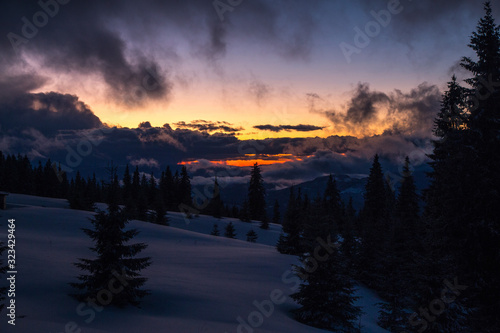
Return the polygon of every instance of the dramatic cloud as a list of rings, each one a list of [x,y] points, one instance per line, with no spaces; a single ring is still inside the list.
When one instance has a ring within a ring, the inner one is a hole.
[[[301,125],[277,125],[279,126],[271,125],[258,125],[253,127],[253,128],[261,130],[266,130],[274,132],[288,131],[292,131],[307,132],[321,130],[325,128],[326,127],[322,127],[311,125],[305,125],[299,124]]]
[[[173,124],[178,128],[183,129],[192,129],[200,131],[213,132],[217,131],[224,132],[233,133],[238,132],[244,129],[240,127],[233,127],[233,125],[227,122],[223,121],[214,121],[196,120],[189,123],[183,122],[178,122]]]
[[[320,96],[316,94],[308,94],[310,105],[310,112],[322,114],[331,121],[336,131],[346,131],[359,135],[371,135],[385,132],[430,137],[432,132],[432,124],[440,105],[441,93],[437,87],[424,82],[414,89],[407,93],[397,90],[388,94],[382,92],[372,91],[367,83],[359,83],[352,93],[351,97],[344,111],[322,110],[317,110],[315,101],[320,100]]]
[[[91,111],[87,105],[79,100],[77,96],[69,95],[63,95],[55,92],[34,94],[28,93],[21,93],[17,94],[5,97],[0,99],[0,132],[9,133],[19,133],[27,129],[34,129],[46,136],[54,136],[58,134],[60,130],[80,130],[100,127],[103,125],[98,117]],[[22,84],[19,86],[15,86],[12,90],[30,89]],[[6,85],[0,83],[0,90]]]
[[[5,37],[0,40],[0,70],[5,71],[35,62],[44,69],[62,73],[71,73],[94,77],[105,84],[112,99],[123,106],[137,107],[150,99],[169,99],[174,87],[170,67],[182,61],[177,51],[180,39],[187,42],[191,56],[200,56],[213,65],[225,56],[231,40],[244,35],[276,48],[276,52],[287,58],[306,58],[310,52],[314,23],[310,9],[303,11],[303,6],[291,7],[283,1],[272,3],[261,0],[245,3],[233,13],[234,9],[221,14],[211,1],[198,0],[180,1],[144,1],[139,4],[133,1],[112,0],[107,2],[93,0],[84,2],[72,1],[63,5],[55,1],[40,2],[10,1],[0,14],[0,34]],[[284,17],[294,19],[285,31],[280,24]],[[288,9],[287,14],[281,12],[285,5]],[[256,91],[262,96],[263,92]]]

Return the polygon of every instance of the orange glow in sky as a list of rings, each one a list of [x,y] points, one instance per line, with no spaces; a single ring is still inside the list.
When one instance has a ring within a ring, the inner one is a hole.
[[[254,155],[248,154],[242,159],[238,159],[216,160],[210,161],[211,164],[218,165],[232,166],[243,167],[248,167],[252,166],[256,163],[259,165],[264,165],[283,164],[289,162],[298,161],[302,161],[304,158],[295,157],[290,154],[262,155]],[[178,163],[178,165],[193,165],[201,163],[197,159],[192,161],[183,161]]]

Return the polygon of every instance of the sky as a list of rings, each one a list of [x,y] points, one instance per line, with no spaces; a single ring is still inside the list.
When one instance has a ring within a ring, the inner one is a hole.
[[[280,0],[153,0],[140,2],[128,0],[92,1],[60,0],[22,1],[3,1],[0,16],[0,149],[4,151],[24,150],[33,158],[46,158],[59,152],[67,166],[68,145],[75,150],[83,134],[97,131],[98,127],[107,126],[116,130],[96,133],[106,144],[93,146],[92,157],[106,159],[117,152],[103,150],[107,143],[126,155],[128,161],[143,161],[143,165],[182,163],[192,166],[201,159],[228,164],[227,159],[260,159],[255,154],[267,154],[267,159],[292,163],[307,163],[316,154],[333,153],[336,159],[347,157],[363,158],[375,152],[391,156],[415,155],[416,163],[423,163],[429,150],[433,119],[438,111],[441,95],[453,73],[463,80],[470,75],[458,66],[462,57],[474,55],[467,46],[471,35],[483,14],[482,1],[378,0],[374,1]],[[265,140],[264,149],[243,149],[251,140]],[[498,18],[500,7],[493,3],[494,17]],[[167,150],[170,158],[158,157]],[[130,148],[116,148],[122,143]]]

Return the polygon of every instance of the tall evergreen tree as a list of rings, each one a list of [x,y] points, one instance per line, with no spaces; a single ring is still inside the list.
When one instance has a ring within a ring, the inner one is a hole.
[[[415,260],[421,252],[419,238],[418,234],[419,230],[419,199],[416,190],[415,184],[410,167],[410,162],[408,157],[406,157],[402,173],[403,177],[400,188],[395,207],[395,215],[391,222],[393,222],[388,231],[389,236],[388,249],[385,256],[381,259],[385,271],[390,273],[385,276],[384,289],[382,293],[387,302],[382,303],[379,319],[379,325],[393,332],[403,331],[407,328],[408,320],[405,309],[412,305],[411,300],[416,296],[409,292],[418,284],[415,277],[418,271]]]
[[[267,220],[266,211],[265,190],[260,168],[256,162],[251,170],[249,187],[248,188],[248,199],[249,205],[250,219],[255,220],[261,221],[263,222]]]
[[[224,205],[221,199],[220,194],[220,187],[217,180],[216,176],[214,182],[214,187],[213,191],[212,196],[209,200],[208,204],[205,210],[204,210],[206,214],[208,214],[216,218],[221,218],[224,210]]]
[[[346,260],[338,246],[330,246],[321,253],[321,261],[311,266],[311,260],[318,260],[309,256],[317,252],[316,248],[321,248],[321,244],[329,243],[330,239],[338,239],[335,231],[323,212],[323,203],[319,197],[313,201],[306,227],[304,247],[306,255],[301,255],[304,267],[295,266],[298,275],[303,281],[297,292],[290,296],[302,306],[298,309],[293,311],[295,318],[299,321],[308,325],[337,332],[358,332],[354,324],[361,312],[360,308],[354,305],[357,298],[353,295],[355,290],[352,270],[346,264]]]
[[[383,280],[383,270],[380,260],[384,255],[385,247],[387,242],[385,236],[388,230],[387,216],[388,218],[386,187],[383,174],[378,155],[375,155],[366,186],[364,197],[365,199],[364,206],[361,212],[361,243],[358,264],[360,271],[360,279],[368,285],[376,289],[380,289],[380,285]]]
[[[281,223],[281,219],[280,208],[278,200],[276,198],[273,208],[273,223],[275,224],[279,224]]]
[[[472,323],[473,329],[485,332],[497,331],[500,324],[500,319],[497,315],[500,311],[500,299],[496,295],[500,294],[500,276],[493,267],[500,267],[500,254],[497,247],[500,242],[500,190],[500,178],[497,173],[500,168],[500,99],[500,28],[493,18],[491,5],[489,1],[484,4],[485,14],[480,20],[476,30],[472,35],[469,46],[476,54],[476,59],[466,57],[462,58],[462,66],[473,75],[466,81],[472,88],[471,93],[473,102],[470,108],[470,114],[467,124],[466,139],[467,155],[462,163],[467,172],[463,177],[475,182],[467,188],[469,200],[466,210],[461,213],[467,219],[463,221],[466,231],[464,244],[457,256],[461,272],[470,284],[477,283],[476,288],[470,290],[470,307],[479,309]]]
[[[129,304],[139,306],[140,299],[150,292],[141,288],[147,279],[140,276],[140,271],[149,266],[151,262],[149,257],[137,258],[134,257],[148,246],[144,243],[128,244],[139,232],[135,229],[123,230],[128,222],[118,205],[118,192],[119,186],[115,168],[110,169],[110,182],[108,186],[107,198],[108,212],[100,211],[91,221],[94,229],[83,228],[84,233],[94,241],[94,246],[89,249],[97,255],[96,259],[80,259],[74,265],[85,272],[78,277],[79,282],[70,284],[80,292],[72,295],[79,301],[84,301],[90,298],[98,301],[100,306],[111,305],[123,307]],[[116,280],[119,275],[126,282],[121,285],[118,292],[111,295],[103,296],[102,290],[108,290],[110,281]]]
[[[180,203],[186,205],[190,207],[192,206],[191,187],[190,179],[188,174],[187,171],[186,166],[182,166],[181,173],[179,181],[178,194],[179,199]]]
[[[293,185],[290,189],[289,199],[282,226],[283,230],[283,234],[281,235],[277,245],[277,249],[280,253],[297,255],[303,252],[301,247],[302,239],[301,239],[303,230],[302,209],[303,205],[300,190],[300,188],[296,197]]]
[[[340,234],[342,234],[344,230],[343,229],[342,203],[340,193],[340,191],[338,190],[336,181],[330,173],[324,194],[324,198],[325,212],[330,220],[332,224],[334,224]]]

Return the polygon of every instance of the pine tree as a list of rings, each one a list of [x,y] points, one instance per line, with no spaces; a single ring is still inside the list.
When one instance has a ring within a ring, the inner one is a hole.
[[[123,198],[124,202],[127,202],[132,196],[132,179],[130,173],[129,164],[127,163],[122,180],[123,182]]]
[[[169,218],[165,215],[167,215],[167,210],[166,210],[164,202],[163,197],[160,191],[158,190],[155,197],[153,206],[154,210],[154,218],[153,222],[157,224],[162,225],[168,226],[169,224]]]
[[[468,203],[460,210],[463,214],[464,239],[463,245],[457,255],[460,272],[468,283],[476,283],[474,290],[469,291],[471,298],[470,306],[478,310],[472,321],[472,326],[476,331],[491,332],[496,331],[500,325],[500,300],[496,295],[500,294],[500,276],[493,267],[500,267],[500,254],[497,247],[500,242],[500,225],[499,221],[500,211],[500,178],[497,173],[500,168],[500,129],[500,27],[495,23],[490,2],[484,4],[485,14],[480,20],[476,30],[472,35],[469,46],[476,54],[477,61],[466,57],[462,58],[462,66],[473,75],[466,81],[472,88],[469,95],[471,103],[467,126],[465,159],[461,162],[466,172],[463,176],[470,185],[467,189]]]
[[[442,290],[444,279],[452,280],[459,272],[456,259],[467,233],[468,208],[470,201],[469,195],[475,182],[472,178],[467,165],[464,161],[469,149],[466,144],[468,116],[468,109],[466,97],[467,91],[457,83],[455,75],[448,84],[448,90],[444,93],[440,110],[435,121],[434,133],[437,139],[433,141],[434,149],[430,157],[432,170],[429,174],[430,186],[425,192],[425,215],[423,219],[425,235],[422,239],[421,253],[417,253],[414,257],[418,264],[418,269],[413,276],[416,281],[414,288],[417,294],[415,304],[430,304]],[[428,332],[454,332],[461,331],[466,325],[466,316],[469,311],[463,304],[465,298],[461,297],[451,304],[446,311],[429,324]]]
[[[361,244],[358,265],[360,269],[360,279],[369,286],[379,290],[383,279],[383,271],[380,260],[384,255],[385,247],[387,243],[386,235],[388,228],[387,196],[384,178],[378,155],[375,155],[368,179],[365,189],[365,201],[364,206],[361,212]]]
[[[407,156],[403,168],[403,177],[395,207],[395,216],[392,221],[393,223],[389,231],[389,237],[388,248],[385,257],[381,259],[385,271],[391,273],[385,276],[385,281],[382,293],[387,302],[382,303],[379,318],[379,325],[384,328],[392,332],[404,331],[408,323],[408,319],[405,311],[411,304],[411,300],[415,295],[410,292],[417,283],[415,276],[418,271],[414,261],[421,251],[418,234],[419,224],[419,201],[414,180],[410,168],[410,162]]]
[[[214,182],[214,187],[212,195],[208,204],[205,210],[205,213],[212,216],[216,218],[221,218],[224,210],[224,205],[221,199],[220,194],[220,187],[217,180],[216,176]]]
[[[248,231],[246,235],[246,240],[249,242],[255,243],[257,241],[258,237],[257,233],[252,229],[253,230]]]
[[[244,222],[248,222],[252,221],[250,219],[249,204],[247,199],[245,199],[243,203],[242,207],[239,211],[239,219]]]
[[[362,311],[354,303],[357,298],[353,295],[355,290],[353,277],[353,273],[348,267],[344,256],[337,245],[324,248],[320,260],[310,257],[321,244],[329,243],[329,239],[335,240],[337,237],[331,224],[322,212],[323,201],[318,197],[312,204],[311,214],[307,224],[304,246],[306,255],[300,255],[304,267],[294,266],[297,274],[303,282],[297,292],[290,296],[302,306],[298,309],[293,311],[295,318],[302,323],[319,328],[339,332],[357,332],[354,323]],[[316,265],[310,263],[316,260]],[[327,236],[327,242],[324,241]]]
[[[213,226],[213,228],[210,234],[211,235],[216,236],[220,236],[220,232],[217,224],[215,223]]]
[[[267,221],[266,213],[265,190],[260,168],[256,162],[251,171],[250,177],[250,181],[248,189],[248,199],[249,207],[250,219],[264,222]]]
[[[275,224],[279,224],[281,223],[281,219],[280,208],[278,200],[276,198],[273,208],[273,223]]]
[[[301,247],[303,226],[303,213],[302,211],[303,205],[299,188],[299,192],[296,198],[293,185],[290,189],[289,199],[282,226],[284,234],[280,238],[277,245],[277,249],[280,253],[287,254],[297,255],[303,252]]]
[[[343,232],[343,219],[341,206],[342,204],[341,200],[340,191],[338,190],[336,181],[330,173],[324,195],[324,200],[325,212],[328,216],[331,221],[331,223],[335,223],[337,229],[340,234],[344,233]]]
[[[141,288],[147,279],[140,276],[140,271],[149,266],[151,262],[149,257],[137,258],[134,257],[148,246],[144,243],[128,244],[139,232],[135,229],[124,230],[127,220],[118,205],[118,178],[116,174],[116,169],[112,168],[107,200],[108,212],[100,211],[91,221],[94,229],[83,228],[84,233],[94,241],[94,247],[89,248],[98,256],[94,259],[80,259],[74,265],[86,273],[78,277],[79,282],[70,284],[81,292],[71,295],[81,302],[90,299],[96,299],[99,306],[112,305],[123,307],[129,304],[139,307],[139,300],[150,292]],[[121,282],[121,286],[113,294],[108,290],[111,281]]]
[[[182,204],[186,205],[190,207],[192,206],[191,187],[190,179],[187,172],[186,166],[183,166],[181,170],[181,176],[180,176],[178,192],[180,204]]]
[[[235,238],[236,236],[235,230],[234,226],[232,222],[229,222],[226,226],[224,236],[228,238]]]

